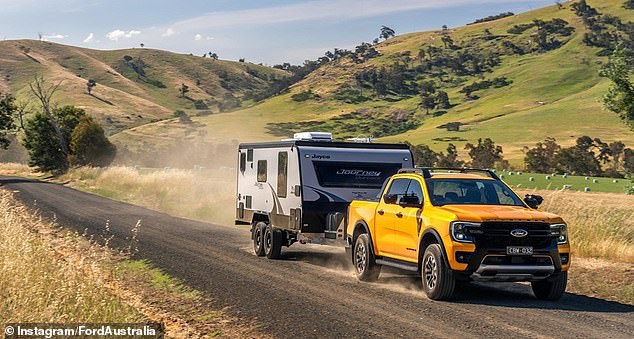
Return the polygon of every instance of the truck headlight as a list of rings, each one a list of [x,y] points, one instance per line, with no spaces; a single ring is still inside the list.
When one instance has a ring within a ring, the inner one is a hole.
[[[472,234],[482,233],[479,229],[481,224],[480,223],[466,222],[459,221],[455,221],[450,224],[450,233],[453,240],[458,242],[469,243],[473,243],[473,238]],[[479,230],[475,232],[471,230],[475,228]]]
[[[550,225],[551,231],[552,236],[557,236],[557,244],[566,244],[568,241],[567,225],[562,223],[558,224],[552,224]]]

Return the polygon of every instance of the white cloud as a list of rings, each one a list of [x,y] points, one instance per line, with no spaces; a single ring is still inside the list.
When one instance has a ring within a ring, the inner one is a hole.
[[[54,34],[50,35],[44,35],[42,36],[43,40],[58,39],[64,39],[68,37],[68,35]]]
[[[174,35],[176,33],[174,29],[170,28],[166,28],[168,29],[161,35],[164,37],[168,37]]]
[[[138,35],[142,33],[141,32],[136,30],[125,31],[117,29],[113,31],[106,34],[107,38],[113,41],[117,41],[121,39],[128,39],[134,36],[134,35]]]
[[[194,36],[194,40],[199,41],[203,38],[202,37],[201,34],[197,34]]]
[[[212,12],[199,16],[173,23],[169,28],[181,31],[202,30],[216,27],[239,26],[256,26],[301,21],[330,20],[348,20],[356,18],[370,17],[400,12],[415,10],[453,7],[472,4],[474,0],[407,0],[393,1],[386,5],[385,1],[379,0],[323,0],[304,2],[274,7]],[[481,3],[521,3],[527,0],[485,0]]]
[[[94,38],[94,34],[93,33],[89,33],[89,34],[83,41],[84,43],[88,43],[92,42]]]

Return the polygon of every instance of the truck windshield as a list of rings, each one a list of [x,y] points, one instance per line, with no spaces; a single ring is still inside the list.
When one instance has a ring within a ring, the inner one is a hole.
[[[525,206],[520,198],[513,192],[502,182],[493,180],[463,179],[435,179],[433,178],[426,181],[432,204],[436,206],[454,204],[495,205]]]
[[[363,188],[381,188],[386,179],[395,174],[403,167],[401,163],[371,163],[349,162],[341,162],[313,161],[319,184],[323,187]]]

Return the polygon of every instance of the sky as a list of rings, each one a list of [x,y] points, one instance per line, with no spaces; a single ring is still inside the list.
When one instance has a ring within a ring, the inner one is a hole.
[[[382,24],[392,28],[399,34],[436,29],[444,25],[451,27],[461,26],[482,17],[509,11],[518,13],[553,4],[554,0],[300,0],[293,1],[287,0],[156,0],[152,1],[130,0],[0,0],[0,39],[42,39],[59,43],[97,49],[114,49],[138,47],[142,42],[146,47],[199,55],[209,52],[217,53],[221,59],[236,60],[243,57],[250,62],[272,65],[287,62],[298,64],[308,59],[314,59],[335,48],[352,48],[362,42],[369,42],[376,38]]]

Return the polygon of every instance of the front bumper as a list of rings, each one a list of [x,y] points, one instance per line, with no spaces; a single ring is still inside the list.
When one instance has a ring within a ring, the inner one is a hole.
[[[545,279],[554,274],[556,270],[551,258],[549,257],[539,257],[539,262],[534,262],[531,264],[498,264],[487,262],[488,257],[484,260],[470,276],[471,279],[481,281],[499,281],[503,282],[510,281],[537,281]],[[504,257],[505,260],[510,258]]]
[[[562,245],[557,244],[556,238],[544,236],[527,237],[522,239],[516,239],[512,237],[495,234],[494,236],[485,233],[482,235],[476,236],[473,243],[457,243],[452,241],[449,247],[450,265],[456,276],[463,280],[496,281],[537,281],[546,279],[568,269],[570,258],[569,254],[570,249],[568,244]],[[528,256],[520,255],[507,255],[507,246],[533,246],[533,254]]]

